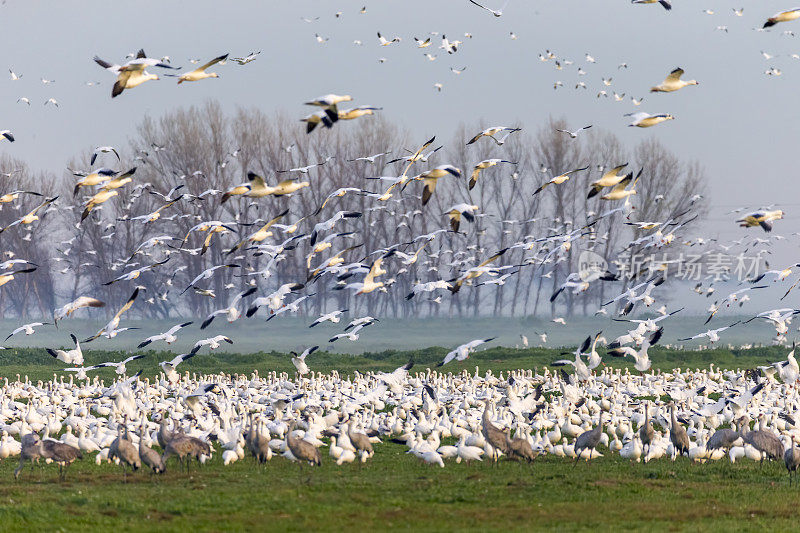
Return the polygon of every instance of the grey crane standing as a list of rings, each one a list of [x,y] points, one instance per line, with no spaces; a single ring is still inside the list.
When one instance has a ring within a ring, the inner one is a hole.
[[[347,434],[350,441],[354,448],[364,456],[371,457],[374,453],[373,447],[368,436],[363,433],[353,431],[353,421],[347,424]]]
[[[40,441],[39,435],[35,433],[29,433],[21,437],[21,448],[20,461],[18,466],[14,471],[14,478],[18,479],[20,473],[24,467],[26,461],[31,461],[31,471],[33,471],[33,463],[38,461],[41,456],[39,447]]]
[[[487,442],[492,446],[492,460],[496,463],[499,458],[498,451],[507,454],[509,449],[510,439],[506,433],[492,423],[489,417],[489,402],[486,402],[482,418],[482,433]]]
[[[69,445],[58,441],[48,439],[46,440],[39,440],[39,452],[42,458],[49,458],[59,466],[59,476],[62,481],[65,478],[67,469],[75,460],[84,458],[80,450]]]
[[[296,422],[293,422],[286,437],[286,442],[288,447],[292,454],[302,466],[302,461],[307,461],[312,465],[321,466],[321,455],[318,449],[309,442],[298,438],[292,434],[296,427]]]
[[[112,443],[109,448],[109,459],[118,458],[123,469],[124,480],[126,479],[128,465],[135,471],[141,467],[141,463],[138,450],[129,439],[127,427],[127,417],[124,422],[117,427],[117,437]],[[124,436],[123,433],[123,426],[124,428]]]
[[[758,422],[760,422],[759,429],[742,434],[743,440],[752,446],[761,453],[761,459],[760,464],[762,465],[765,458],[771,460],[780,460],[784,454],[784,447],[778,436],[771,431],[763,428],[763,414]]]
[[[723,428],[716,430],[714,434],[710,437],[706,445],[707,449],[711,451],[721,448],[728,450],[735,445],[742,437],[742,432],[746,426],[746,422],[743,417],[732,422],[731,428]],[[744,428],[737,432],[737,427]]]
[[[674,402],[670,404],[671,417],[670,430],[670,440],[676,453],[680,455],[688,454],[690,443],[687,432],[683,426],[679,424],[675,412],[675,406]]]
[[[800,466],[800,448],[795,447],[795,438],[793,434],[789,446],[784,453],[784,462],[789,475],[789,483],[792,484],[792,475],[793,473],[796,480],[798,466]]]
[[[584,432],[578,436],[575,442],[574,449],[576,456],[574,465],[576,465],[582,453],[586,449],[590,450],[589,460],[591,457],[592,453],[600,442],[602,434],[604,412],[601,410],[598,425],[594,428]]]
[[[144,423],[143,422],[138,433],[139,439],[139,455],[140,463],[150,468],[152,473],[159,474],[165,472],[165,465],[159,453],[147,446],[144,442],[143,435],[145,431]]]
[[[188,474],[190,469],[191,458],[193,457],[200,462],[200,457],[203,455],[211,456],[211,451],[210,446],[205,442],[195,437],[182,435],[172,438],[167,444],[162,459],[165,466],[169,457],[174,456],[178,457],[182,467],[185,460]]]
[[[640,440],[642,441],[644,458],[645,462],[647,462],[647,455],[650,450],[651,444],[655,438],[655,432],[650,421],[649,412],[649,402],[645,402],[645,420],[643,426],[640,428],[639,433]]]

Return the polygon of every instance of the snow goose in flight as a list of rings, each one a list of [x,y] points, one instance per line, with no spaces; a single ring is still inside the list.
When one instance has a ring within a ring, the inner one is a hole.
[[[789,10],[778,13],[767,19],[762,28],[764,29],[773,26],[778,23],[791,21],[800,18],[800,8],[795,8],[790,10]]]
[[[36,207],[25,215],[11,223],[7,226],[0,228],[0,233],[1,233],[10,228],[22,224],[31,224],[36,221],[40,220],[40,217],[35,213],[51,204],[59,197],[54,197],[52,198],[46,199]]]
[[[7,130],[2,130],[0,131],[0,135],[10,142],[15,142],[15,138],[12,132],[11,131],[6,129]]]
[[[13,330],[5,339],[5,342],[14,335],[23,332],[27,335],[31,335],[35,333],[34,328],[47,324],[46,323],[36,322],[31,323],[25,324]]]
[[[720,340],[719,333],[732,327],[740,323],[742,321],[737,321],[730,325],[721,328],[713,329],[698,334],[688,338],[676,339],[680,342],[692,340],[704,337],[707,337],[712,344]]]
[[[383,46],[387,46],[394,43],[402,41],[401,40],[401,38],[396,36],[393,39],[389,40],[382,36],[380,32],[377,32],[377,36],[379,40],[380,45]]]
[[[121,161],[119,154],[115,147],[111,146],[100,146],[94,149],[90,162],[91,167],[94,165],[98,155],[102,153],[104,154],[108,153],[112,153],[117,156],[118,161]]]
[[[635,360],[634,368],[640,372],[645,372],[650,369],[652,363],[648,354],[648,348],[658,342],[663,334],[664,328],[662,327],[657,330],[648,338],[644,340],[641,347],[638,351],[633,348],[626,346],[619,347],[608,351],[608,355],[615,357],[625,357],[630,356]]]
[[[167,345],[171,344],[177,340],[176,334],[179,330],[192,324],[194,322],[190,321],[185,323],[177,324],[165,332],[147,338],[136,347],[139,349],[143,348],[153,342],[158,341],[164,341]]]
[[[458,233],[460,222],[462,216],[469,222],[474,222],[475,218],[473,212],[478,210],[480,206],[462,203],[451,206],[444,214],[450,218],[450,224],[453,232]]]
[[[534,196],[543,190],[543,189],[552,184],[559,185],[569,180],[570,176],[575,173],[586,170],[589,168],[588,166],[576,169],[566,172],[554,177],[540,186],[533,194]]]
[[[310,370],[305,361],[306,357],[315,351],[319,349],[319,346],[313,346],[306,349],[299,356],[295,351],[289,352],[292,356],[291,360],[296,369],[298,374],[302,376],[309,373]]]
[[[750,213],[739,219],[737,221],[741,227],[748,227],[761,226],[765,232],[769,232],[772,230],[773,226],[772,222],[783,218],[784,214],[783,210],[766,211],[768,210],[761,210]]]
[[[489,137],[493,140],[499,145],[501,145],[503,141],[498,141],[495,137],[496,134],[501,132],[506,131],[510,133],[516,132],[521,130],[521,128],[517,128],[502,126],[496,126],[485,129],[476,135],[466,143],[468,145],[473,144],[482,137]]]
[[[495,10],[487,7],[479,3],[474,0],[468,0],[473,4],[487,11],[496,17],[500,18],[503,14],[503,11],[508,3],[508,0],[504,3],[501,9]]]
[[[47,348],[46,350],[50,355],[58,360],[68,364],[79,365],[83,365],[84,359],[80,345],[75,335],[70,333],[70,336],[76,347],[70,350],[53,349]]]
[[[125,375],[127,371],[126,365],[131,362],[135,360],[140,359],[145,357],[145,355],[133,355],[119,362],[107,362],[96,365],[99,367],[115,367],[115,373],[121,376]]]
[[[195,353],[205,346],[208,346],[210,350],[213,350],[219,348],[221,342],[225,342],[229,344],[233,344],[232,340],[226,336],[222,335],[218,335],[207,339],[203,339],[197,342],[193,347],[191,351]]]
[[[446,355],[444,360],[436,365],[440,367],[448,363],[454,359],[458,361],[466,360],[472,352],[474,352],[477,347],[485,343],[487,343],[495,339],[496,337],[484,339],[477,339],[464,344],[457,347]]]
[[[476,184],[480,173],[483,170],[494,166],[500,163],[516,164],[510,161],[494,158],[496,159],[490,159],[484,160],[478,163],[473,169],[472,173],[470,177],[468,188],[472,190]]]
[[[667,0],[632,0],[632,4],[650,4],[659,3],[664,9],[668,11],[672,9],[671,3]]]
[[[591,188],[588,194],[587,198],[591,198],[597,195],[604,187],[612,187],[616,185],[626,177],[625,173],[620,175],[620,171],[626,167],[628,163],[619,165],[605,172],[601,177],[601,178],[595,181],[590,184]]]
[[[650,92],[673,92],[691,85],[700,85],[696,80],[682,80],[680,79],[684,72],[683,68],[677,67],[658,85],[651,87]]]
[[[357,106],[359,107],[338,111],[338,120],[352,120],[364,116],[369,115],[373,115],[375,111],[383,109],[379,107],[367,106]]]
[[[555,130],[559,132],[568,134],[572,139],[576,139],[578,135],[582,130],[586,130],[592,127],[592,125],[588,125],[573,131],[572,131],[564,129],[557,129]]]
[[[352,97],[349,95],[344,95],[328,94],[304,103],[307,105],[317,106],[323,108],[328,118],[333,122],[338,121],[338,114],[337,105],[343,102],[352,101]]]
[[[79,309],[91,307],[94,308],[100,308],[105,307],[106,303],[95,298],[85,296],[81,296],[73,301],[68,303],[62,307],[55,309],[53,313],[54,323],[57,328],[58,321],[70,316],[74,312]]]
[[[177,83],[179,84],[183,82],[198,81],[209,78],[219,78],[220,76],[215,72],[206,72],[207,69],[214,65],[222,62],[226,60],[229,54],[224,54],[213,59],[207,63],[190,72],[185,73],[180,76]]]
[[[245,65],[251,62],[256,60],[261,51],[257,52],[251,52],[245,57],[236,58],[232,58],[232,62],[233,61],[240,65]]]
[[[424,182],[424,187],[422,197],[422,204],[423,206],[427,204],[434,193],[438,179],[450,175],[457,177],[457,178],[461,176],[461,170],[451,165],[447,164],[435,167],[435,168],[415,176],[412,180],[420,180]]]
[[[188,353],[182,354],[175,357],[169,361],[163,361],[159,363],[168,380],[173,383],[179,380],[180,376],[176,371],[176,366],[192,357],[198,352],[194,351]]]
[[[131,307],[138,296],[140,289],[137,287],[127,301],[107,324],[93,336],[88,338],[83,341],[85,343],[90,342],[102,335],[115,336],[119,325],[122,314]]]
[[[637,113],[631,113],[623,115],[625,116],[630,116],[633,120],[629,125],[629,127],[635,127],[644,128],[651,127],[668,120],[673,120],[675,117],[670,114],[661,114],[651,115],[648,113],[641,112]]]
[[[97,56],[94,57],[94,61],[99,65],[118,77],[112,89],[112,98],[116,97],[126,89],[131,89],[149,80],[159,80],[158,76],[154,74],[149,74],[145,69],[150,66],[155,66],[163,68],[174,69],[178,68],[155,59],[147,58],[143,50],[139,50],[135,58],[124,65],[111,64]]]
[[[233,299],[228,307],[214,311],[208,315],[201,325],[200,330],[207,328],[217,316],[226,315],[228,322],[234,322],[239,318],[241,314],[238,308],[238,305],[242,299],[256,292],[257,288],[252,286],[250,289],[238,293]]]

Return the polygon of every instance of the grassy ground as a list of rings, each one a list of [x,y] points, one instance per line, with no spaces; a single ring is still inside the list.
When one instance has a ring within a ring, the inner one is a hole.
[[[308,357],[307,362],[312,371],[326,372],[336,370],[342,373],[391,370],[406,363],[410,357],[414,359],[417,371],[432,368],[443,359],[449,348],[433,347],[419,350],[390,350],[350,355],[318,351]],[[690,352],[666,349],[657,346],[648,350],[655,369],[671,371],[674,367],[687,368],[707,368],[711,363],[724,368],[746,368],[784,359],[789,350],[782,347],[765,347],[742,350],[719,349]],[[558,359],[573,358],[571,354],[563,355],[563,349],[538,348],[520,349],[499,347],[476,352],[463,362],[453,361],[441,370],[457,373],[464,369],[474,372],[476,365],[483,372],[490,370],[497,372],[523,368],[541,368]],[[179,370],[206,373],[251,373],[255,368],[263,375],[268,371],[294,372],[289,355],[277,352],[264,352],[245,354],[215,352],[199,354],[182,364]],[[17,374],[34,380],[51,379],[54,374],[70,375],[61,371],[66,365],[52,358],[42,348],[15,348],[0,351],[0,376],[14,380]],[[142,368],[144,376],[151,376],[161,371],[158,362],[171,359],[174,355],[166,352],[142,351],[147,357],[127,364],[128,373],[132,374]],[[119,351],[84,351],[86,366],[107,361],[119,361],[131,354]],[[619,359],[604,357],[606,364],[619,368],[634,368],[630,358]],[[115,373],[109,368],[89,373],[112,379]],[[598,349],[602,356],[605,350]]]
[[[59,482],[53,465],[41,472],[26,470],[19,482],[12,481],[12,462],[0,462],[0,520],[5,531],[61,528],[65,529],[186,531],[201,530],[341,531],[354,526],[361,530],[393,528],[419,531],[558,530],[610,529],[720,531],[745,530],[796,530],[798,489],[789,486],[782,465],[768,464],[761,470],[751,461],[731,465],[727,461],[706,465],[691,465],[685,457],[674,463],[664,460],[646,464],[631,464],[615,456],[573,466],[568,460],[552,457],[541,458],[529,465],[502,460],[497,467],[448,463],[444,469],[422,465],[401,446],[386,442],[366,465],[337,466],[325,456],[319,469],[303,468],[277,457],[262,467],[247,459],[224,467],[218,455],[211,464],[193,469],[189,475],[172,470],[157,480],[142,472],[124,477],[114,465],[95,466],[90,460],[74,465],[65,482]]]
[[[531,465],[502,461],[497,467],[448,463],[444,469],[422,465],[397,444],[378,444],[375,457],[365,465],[335,466],[324,449],[323,466],[318,469],[300,468],[278,456],[261,468],[248,459],[223,467],[219,453],[210,464],[185,474],[172,465],[168,473],[155,480],[140,472],[129,476],[126,484],[117,466],[96,466],[91,457],[73,466],[62,484],[53,465],[25,472],[17,483],[11,475],[17,460],[0,462],[0,522],[7,531],[61,528],[70,532],[91,527],[97,530],[243,530],[247,529],[340,531],[347,527],[417,530],[574,530],[622,528],[637,530],[731,530],[796,529],[797,488],[789,486],[782,465],[766,465],[762,470],[753,462],[692,465],[686,459],[632,465],[616,456],[573,467],[568,460],[544,456]],[[432,348],[410,352],[365,353],[357,356],[322,353],[308,357],[314,371],[392,370],[413,355],[419,371],[440,361],[447,349]],[[785,358],[785,348],[767,348],[737,351],[684,352],[652,349],[654,367],[668,370],[676,366],[707,367],[711,361],[727,368],[748,367]],[[474,354],[470,359],[444,368],[454,372],[479,366],[482,371],[540,367],[560,357],[558,350],[496,348]],[[185,366],[193,372],[293,371],[285,353],[198,355]],[[28,375],[32,380],[49,379],[61,366],[39,349],[0,351],[0,376]],[[152,352],[144,359],[130,364],[129,373],[141,369],[151,377],[167,354]],[[122,358],[121,352],[88,352],[87,364]],[[112,378],[111,370],[102,370],[101,377]]]

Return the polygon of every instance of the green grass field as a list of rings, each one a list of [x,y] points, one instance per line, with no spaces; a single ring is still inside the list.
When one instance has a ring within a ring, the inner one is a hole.
[[[796,530],[798,489],[789,486],[783,465],[767,464],[762,470],[752,460],[731,465],[728,461],[705,465],[691,465],[687,458],[632,464],[616,456],[574,466],[567,459],[541,457],[531,464],[502,461],[495,467],[487,463],[470,465],[450,463],[444,469],[421,464],[400,445],[385,442],[368,463],[338,466],[324,455],[322,468],[310,469],[277,457],[261,467],[248,458],[225,467],[218,454],[211,463],[186,473],[176,472],[177,465],[156,480],[141,472],[123,478],[118,466],[96,464],[88,459],[71,467],[65,482],[60,482],[55,467],[27,469],[17,483],[12,480],[15,461],[0,462],[0,517],[5,531],[61,528],[72,531],[90,527],[96,530],[178,531],[199,530],[341,531],[352,526],[361,530],[394,528],[419,531],[578,530],[597,529],[725,531],[740,530]]]
[[[33,529],[172,531],[200,530],[341,531],[347,528],[401,529],[418,531],[573,530],[624,528],[634,530],[797,530],[796,506],[800,490],[790,486],[782,464],[767,464],[762,469],[751,461],[694,465],[685,458],[633,465],[615,455],[575,466],[568,459],[541,457],[530,465],[503,460],[496,467],[486,463],[467,465],[448,462],[446,468],[426,466],[405,452],[406,447],[387,442],[376,447],[376,455],[367,463],[336,466],[324,448],[322,468],[300,467],[278,456],[262,467],[247,458],[225,467],[218,452],[210,463],[182,474],[173,463],[166,474],[155,479],[146,473],[129,474],[125,483],[119,466],[94,464],[93,456],[71,466],[65,482],[59,482],[56,466],[27,468],[17,483],[13,479],[16,458],[0,462],[0,519],[5,531],[28,531]],[[433,348],[419,351],[368,353],[355,356],[321,353],[308,358],[312,370],[349,372],[393,369],[414,356],[419,372],[441,360],[447,349]],[[783,347],[739,351],[679,352],[653,348],[651,355],[655,368],[706,367],[712,362],[728,368],[743,368],[786,357]],[[186,363],[187,371],[241,373],[294,370],[287,356],[279,353],[199,355]],[[494,348],[474,354],[469,360],[443,368],[454,372],[479,366],[482,371],[540,367],[560,357],[558,350]],[[62,367],[40,350],[26,349],[0,352],[0,375],[14,379],[17,372],[34,380],[49,379]],[[152,352],[147,358],[130,364],[129,373],[144,369],[143,377],[152,377],[167,354]],[[123,356],[117,352],[88,352],[87,364]],[[104,369],[100,375],[108,381],[114,373]]]

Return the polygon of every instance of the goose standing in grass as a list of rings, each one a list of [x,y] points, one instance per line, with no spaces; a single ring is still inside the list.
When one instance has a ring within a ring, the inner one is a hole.
[[[179,76],[177,83],[198,81],[209,78],[220,78],[219,74],[215,72],[206,72],[207,69],[216,64],[223,62],[228,58],[228,53],[215,58],[194,70],[183,74]]]
[[[671,71],[669,75],[658,85],[651,87],[650,92],[673,92],[691,85],[700,85],[696,80],[681,80],[681,76],[684,74],[684,70],[680,66]]]

